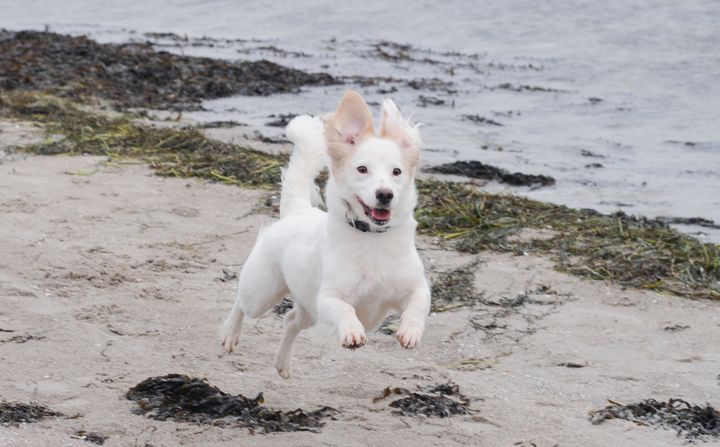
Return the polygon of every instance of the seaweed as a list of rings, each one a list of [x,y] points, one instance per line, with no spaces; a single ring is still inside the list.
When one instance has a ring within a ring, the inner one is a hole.
[[[457,68],[468,68],[479,72],[476,62],[479,58],[479,54],[469,54],[457,52],[439,52],[385,40],[382,40],[371,44],[372,49],[366,56],[396,63],[417,63],[421,64],[442,66],[446,67],[446,71],[452,75]],[[453,61],[446,60],[447,57],[452,57]]]
[[[222,270],[222,277],[217,277],[216,279],[221,282],[227,282],[236,280],[238,277],[237,273],[224,268]]]
[[[437,90],[451,95],[457,93],[457,90],[453,88],[454,83],[437,78],[417,78],[419,79],[414,79],[404,82],[407,86],[415,90],[423,90],[436,92]]]
[[[256,47],[236,50],[237,53],[244,54],[260,53],[262,52],[285,58],[289,57],[300,58],[305,58],[310,57],[307,53],[295,51],[291,51],[283,49],[270,45],[262,45]]]
[[[570,368],[577,369],[586,367],[588,365],[572,362],[561,362],[563,363],[559,363],[555,366]]]
[[[394,62],[407,61],[417,61],[413,58],[409,54],[412,49],[410,45],[381,40],[373,45],[374,52],[374,56],[378,58]]]
[[[420,95],[419,97],[418,95],[418,106],[423,107],[427,107],[428,105],[437,106],[444,105],[446,101],[436,97]]]
[[[416,213],[420,232],[438,237],[444,242],[463,252],[476,253],[482,250],[491,250],[520,254],[527,253],[550,254],[558,270],[589,278],[616,282],[622,285],[670,293],[686,297],[720,299],[720,246],[699,241],[670,228],[664,223],[655,219],[630,216],[621,212],[605,215],[593,210],[575,209],[516,196],[484,193],[468,185],[432,180],[418,180],[419,204]],[[552,231],[550,238],[531,238],[527,240],[515,237],[526,227]]]
[[[47,417],[63,416],[62,413],[54,411],[43,405],[34,403],[4,402],[0,402],[0,424],[6,425],[22,423],[31,423],[36,422]]]
[[[18,335],[12,337],[8,339],[0,340],[0,343],[15,343],[22,344],[32,340],[43,340],[47,338],[43,336],[27,335]]]
[[[287,139],[283,137],[271,137],[267,136],[256,130],[252,135],[244,135],[247,137],[260,142],[268,144],[278,144],[289,145],[291,142]]]
[[[541,175],[524,174],[519,172],[511,173],[503,169],[482,163],[474,160],[468,161],[457,161],[450,163],[424,168],[424,172],[458,175],[476,179],[494,180],[514,186],[531,186],[535,185],[546,186],[550,186],[555,184],[555,179],[549,176]]]
[[[603,409],[590,412],[590,421],[594,424],[599,424],[610,419],[622,419],[634,422],[639,425],[658,426],[667,429],[675,430],[678,436],[681,436],[690,441],[705,439],[709,437],[716,438],[720,437],[720,413],[708,404],[704,406],[693,405],[683,399],[670,399],[666,402],[648,399],[638,403],[624,405],[610,400],[610,405]]]
[[[553,258],[557,269],[583,277],[612,281],[618,284],[696,298],[720,298],[720,246],[703,242],[670,228],[664,220],[631,216],[621,212],[605,215],[591,209],[574,209],[511,195],[484,193],[471,185],[433,180],[416,180],[420,198],[416,213],[420,233],[438,237],[440,243],[468,253],[490,250],[515,253],[548,254]],[[269,189],[277,196],[280,179],[280,167],[287,162],[287,155],[274,155],[248,148],[209,139],[196,127],[172,128],[139,124],[128,114],[110,116],[56,97],[30,92],[0,92],[0,116],[29,120],[43,126],[48,136],[46,141],[24,149],[39,154],[93,154],[144,160],[160,175],[184,177],[194,176],[227,183]],[[550,238],[519,238],[521,231],[530,228],[552,233]],[[265,210],[274,209],[272,199]]]
[[[243,123],[232,120],[222,120],[220,121],[212,121],[199,123],[198,126],[203,129],[229,128],[238,127],[244,127],[248,125]]]
[[[0,90],[49,90],[63,96],[76,97],[92,95],[111,100],[118,106],[181,109],[198,109],[202,100],[236,95],[263,96],[278,93],[297,92],[303,86],[338,84],[337,80],[327,73],[308,73],[264,60],[233,62],[203,57],[192,57],[154,50],[152,44],[100,44],[84,36],[75,37],[48,32],[25,31],[13,32],[0,30]]]
[[[509,83],[503,83],[493,88],[507,90],[518,92],[528,91],[533,92],[546,92],[555,93],[568,92],[565,90],[556,89],[547,87],[528,85],[516,85]]]
[[[475,280],[475,272],[478,262],[472,262],[450,271],[441,273],[432,283],[431,292],[432,299],[431,310],[435,312],[441,312],[460,307],[471,305],[477,302],[482,298],[482,294],[477,292],[474,284]]]
[[[181,128],[159,127],[136,123],[129,114],[111,115],[91,112],[72,102],[52,96],[28,92],[0,93],[0,115],[31,120],[44,126],[49,139],[24,150],[42,155],[68,154],[73,155],[83,154],[106,155],[115,158],[129,157],[143,160],[149,163],[158,174],[167,176],[207,178],[227,183],[266,188],[276,188],[280,181],[280,167],[286,163],[288,155],[274,155],[248,148],[207,138],[198,127],[185,127]]]
[[[685,330],[690,328],[690,326],[688,325],[679,324],[675,324],[673,325],[669,325],[664,327],[663,330],[667,332],[677,332]]]
[[[533,290],[526,290],[512,297],[501,295],[491,295],[479,299],[469,320],[470,326],[474,329],[482,332],[482,339],[487,341],[500,338],[516,343],[523,338],[536,332],[538,327],[537,322],[541,319],[551,314],[569,295],[561,294],[541,284]]]
[[[108,436],[95,432],[90,432],[83,430],[79,430],[71,437],[82,440],[98,445],[103,445],[108,438]]]
[[[461,116],[462,120],[463,120],[472,122],[476,124],[483,124],[495,126],[503,126],[503,124],[488,118],[483,117],[476,115],[465,114]]]
[[[280,127],[284,128],[288,125],[291,120],[297,116],[297,114],[289,114],[277,114],[279,115],[272,114],[267,117],[270,118],[275,118],[264,125],[274,127]]]
[[[666,224],[687,225],[695,225],[707,228],[716,229],[720,229],[720,225],[712,220],[700,217],[671,217],[661,216],[656,219]]]
[[[376,332],[378,332],[387,335],[394,335],[399,327],[399,323],[400,321],[398,315],[389,315],[378,328]]]
[[[273,311],[276,315],[280,316],[284,315],[288,312],[294,307],[294,303],[291,299],[283,298],[284,299],[273,307]]]
[[[393,395],[399,395],[403,397],[389,403],[389,407],[396,408],[392,413],[396,415],[412,416],[422,414],[426,416],[449,417],[453,415],[464,415],[474,412],[469,407],[469,399],[460,393],[459,386],[451,381],[447,383],[420,388],[416,391],[411,391],[407,389],[398,387],[393,388],[389,387],[385,388],[380,396],[373,398],[374,403]]]
[[[301,409],[284,412],[263,406],[264,400],[262,392],[252,399],[239,395],[230,395],[200,379],[178,374],[169,374],[164,376],[148,378],[126,392],[126,398],[138,404],[137,412],[153,419],[225,426],[245,426],[253,432],[258,430],[262,433],[302,431],[318,432],[324,424],[323,420],[338,411],[328,406],[316,410],[307,412]]]

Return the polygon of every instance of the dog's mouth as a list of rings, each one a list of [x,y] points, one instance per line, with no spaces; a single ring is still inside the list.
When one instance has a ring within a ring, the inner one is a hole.
[[[370,207],[364,203],[361,199],[356,197],[359,202],[363,208],[365,215],[374,223],[381,226],[387,224],[390,219],[391,213],[390,209],[382,207],[374,208]]]

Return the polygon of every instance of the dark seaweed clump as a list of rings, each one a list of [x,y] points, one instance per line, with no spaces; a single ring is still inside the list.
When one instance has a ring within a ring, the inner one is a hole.
[[[657,217],[658,220],[667,224],[688,225],[695,225],[707,228],[716,229],[720,229],[720,224],[716,223],[712,220],[700,217],[663,217]]]
[[[391,402],[389,406],[396,409],[392,414],[401,415],[413,415],[422,414],[427,416],[448,417],[453,415],[473,413],[469,406],[469,401],[465,396],[460,393],[459,386],[451,381],[445,384],[441,384],[419,389],[418,391],[411,391],[407,389],[398,387],[393,388],[389,387],[384,390],[382,395],[374,399],[374,403],[393,395],[399,395],[403,397]]]
[[[154,50],[151,44],[101,44],[83,36],[75,37],[47,32],[23,31],[18,32],[0,31],[0,90],[49,90],[64,96],[96,96],[111,100],[122,107],[177,108],[197,108],[202,100],[241,94],[253,96],[279,93],[296,92],[304,85],[328,85],[338,83],[331,75],[323,73],[308,73],[263,60],[234,62],[209,58],[185,56]]]
[[[43,405],[32,403],[4,402],[0,402],[0,424],[7,424],[30,423],[36,422],[46,417],[63,416],[62,413],[54,411]]]
[[[294,305],[293,301],[287,298],[282,298],[284,299],[273,307],[273,311],[276,315],[281,316],[285,315],[288,312],[293,309]]]
[[[478,115],[470,115],[466,114],[461,116],[463,120],[472,122],[476,124],[482,124],[496,126],[503,126],[503,124],[488,118],[482,117]]]
[[[286,412],[271,409],[262,405],[264,401],[262,393],[252,399],[239,395],[230,395],[200,379],[178,374],[170,374],[165,376],[148,378],[129,390],[126,395],[127,399],[134,401],[139,405],[138,412],[154,419],[217,425],[231,425],[235,424],[249,428],[253,432],[257,430],[264,433],[302,431],[318,432],[324,424],[323,420],[337,411],[327,406],[310,412],[299,409]]]
[[[20,344],[25,343],[32,340],[42,340],[47,338],[43,336],[25,335],[18,335],[12,337],[8,339],[0,340],[0,343],[16,343]]]
[[[297,116],[296,114],[279,114],[277,115],[273,114],[268,116],[268,118],[274,118],[265,124],[268,126],[275,127],[281,127],[283,128],[287,126],[291,120]]]
[[[97,445],[103,445],[108,438],[107,436],[100,433],[94,432],[88,432],[84,430],[79,431],[75,432],[74,437]]]
[[[638,403],[625,405],[613,402],[604,409],[591,412],[590,419],[593,424],[598,424],[610,419],[622,419],[634,422],[640,425],[658,426],[676,431],[678,436],[682,436],[689,440],[696,440],[708,437],[720,437],[720,413],[709,405],[703,406],[693,405],[681,399],[670,399],[666,402],[657,401],[653,399],[648,399]]]
[[[535,185],[546,186],[550,186],[555,184],[555,179],[549,176],[529,174],[524,174],[519,172],[511,173],[501,168],[488,165],[478,161],[471,160],[469,161],[460,161],[424,168],[425,172],[458,175],[476,179],[493,180],[515,186],[531,186]]]

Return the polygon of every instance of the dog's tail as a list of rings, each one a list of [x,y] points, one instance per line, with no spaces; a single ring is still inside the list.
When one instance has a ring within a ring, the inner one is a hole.
[[[297,210],[312,207],[318,205],[320,201],[319,191],[314,181],[317,175],[326,164],[326,143],[324,135],[324,124],[320,118],[303,115],[295,118],[289,123],[286,129],[286,134],[288,138],[295,146],[287,168],[283,170],[280,209],[281,218]]]

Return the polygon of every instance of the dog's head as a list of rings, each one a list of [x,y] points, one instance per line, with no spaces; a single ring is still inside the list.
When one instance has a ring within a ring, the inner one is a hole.
[[[350,90],[344,96],[336,112],[325,119],[325,135],[328,153],[331,160],[331,171],[338,196],[356,216],[378,229],[411,215],[416,199],[414,184],[415,171],[420,159],[420,145],[419,126],[411,124],[403,118],[393,101],[385,100],[382,105],[379,136],[374,133],[372,114],[361,95]]]

